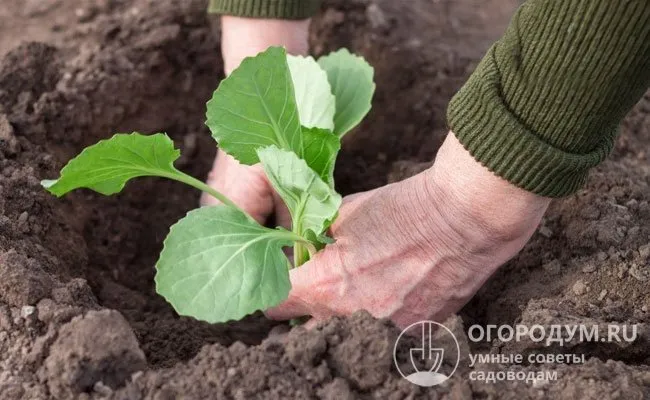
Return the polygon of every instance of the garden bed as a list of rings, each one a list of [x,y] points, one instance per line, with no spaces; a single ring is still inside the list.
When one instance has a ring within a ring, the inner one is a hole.
[[[167,132],[184,154],[177,167],[195,176],[206,176],[216,149],[204,123],[205,103],[222,77],[218,23],[206,15],[204,0],[99,1],[70,3],[29,13],[23,11],[31,2],[10,2],[10,7],[28,26],[63,21],[52,36],[33,34],[42,42],[8,43],[7,36],[21,37],[20,25],[0,24],[4,57],[0,62],[0,399],[93,398],[137,399],[274,398],[436,398],[434,393],[452,398],[650,399],[650,103],[649,92],[626,119],[613,157],[593,172],[585,189],[573,196],[553,203],[537,233],[519,256],[507,264],[447,326],[453,327],[465,351],[527,354],[536,351],[585,354],[588,362],[581,365],[491,365],[494,371],[558,371],[555,383],[498,382],[491,384],[469,381],[466,361],[448,383],[435,389],[419,388],[402,379],[393,366],[392,351],[399,330],[364,313],[334,319],[309,332],[266,320],[260,314],[235,323],[211,325],[178,316],[153,289],[154,265],[168,227],[198,205],[198,194],[178,183],[148,178],[110,199],[84,190],[57,200],[40,188],[39,179],[55,177],[62,164],[86,146],[117,132]],[[462,84],[492,40],[502,32],[518,1],[441,1],[329,0],[312,27],[312,49],[316,56],[344,46],[364,56],[376,69],[377,92],[370,117],[346,139],[336,170],[337,189],[344,194],[370,189],[416,172],[432,159],[446,132],[445,107],[451,97]],[[640,324],[637,341],[629,344],[585,343],[571,347],[546,347],[534,342],[473,344],[464,333],[471,324],[605,324],[610,322]]]

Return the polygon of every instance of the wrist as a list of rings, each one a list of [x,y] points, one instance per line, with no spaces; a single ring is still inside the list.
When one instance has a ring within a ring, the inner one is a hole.
[[[444,204],[449,218],[465,226],[469,225],[477,235],[487,237],[493,240],[504,242],[516,241],[523,237],[529,238],[539,223],[551,200],[520,188],[499,177],[475,160],[451,132],[438,152],[434,165],[426,172],[429,176],[430,195],[435,198],[436,204]]]
[[[306,55],[309,49],[308,41],[309,19],[301,20],[291,20],[248,18],[225,15],[221,17],[222,31],[222,52],[224,60],[224,68],[227,75],[239,65],[244,58],[255,55],[272,46],[283,46],[289,54]]]

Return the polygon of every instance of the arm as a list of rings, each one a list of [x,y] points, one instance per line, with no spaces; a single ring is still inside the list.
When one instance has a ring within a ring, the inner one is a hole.
[[[226,75],[233,71],[245,57],[255,55],[271,46],[284,46],[289,53],[304,55],[308,54],[308,34],[310,19],[320,8],[320,0],[211,0],[209,4],[209,12],[222,14],[222,52],[224,60]]]
[[[460,309],[504,262],[516,255],[533,234],[552,197],[572,194],[584,181],[589,168],[601,161],[611,149],[618,123],[647,88],[650,77],[650,8],[644,0],[630,1],[530,0],[517,12],[503,38],[495,44],[448,107],[451,132],[440,149],[432,168],[405,181],[348,198],[332,231],[336,241],[303,267],[291,271],[293,288],[288,301],[267,313],[272,317],[289,318],[309,314],[318,319],[365,309],[378,317],[389,317],[401,327],[423,319],[441,320]]]
[[[448,109],[449,125],[465,148],[481,163],[516,186],[544,196],[559,197],[573,193],[583,184],[590,168],[604,160],[611,150],[620,122],[650,85],[650,6],[646,0],[619,1],[605,0],[582,1],[576,0],[531,0],[524,4],[515,15],[503,37],[493,45],[465,85],[452,100]]]
[[[224,58],[224,66],[226,74],[230,74],[240,63],[246,57],[253,56],[272,46],[282,46],[286,48],[288,53],[299,55],[306,55],[309,49],[308,40],[309,19],[298,20],[265,19],[238,17],[224,14],[221,18],[222,26],[222,54]]]

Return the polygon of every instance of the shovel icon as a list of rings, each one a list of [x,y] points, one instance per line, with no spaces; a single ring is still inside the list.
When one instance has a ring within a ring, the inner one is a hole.
[[[443,325],[435,321],[425,320],[411,324],[403,330],[395,342],[393,353],[393,358],[399,374],[408,381],[419,386],[428,387],[442,384],[455,373],[460,361],[460,345],[453,332]],[[444,358],[453,367],[447,375],[441,371]],[[421,334],[419,343],[413,344],[412,337],[416,332]],[[408,348],[408,357],[410,357],[410,363],[402,359],[405,349]],[[455,348],[450,347],[451,339],[455,345]],[[455,358],[455,365],[451,363]],[[440,346],[434,348],[433,344]],[[409,337],[408,341],[405,343],[407,337]],[[404,346],[408,342],[408,347]]]
[[[421,336],[422,340],[420,348],[410,348],[410,361],[416,371],[436,374],[442,365],[444,354],[444,348],[433,348],[432,346],[431,339],[433,334],[432,329],[432,324],[422,324],[422,334]],[[429,369],[424,371],[420,371],[416,364],[416,360],[424,361],[424,365],[432,365]]]

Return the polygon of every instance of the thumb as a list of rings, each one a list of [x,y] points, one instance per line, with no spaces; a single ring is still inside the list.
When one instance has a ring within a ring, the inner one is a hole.
[[[264,312],[267,318],[274,320],[285,320],[302,317],[310,314],[308,305],[296,297],[290,294],[288,298],[278,306],[269,309]]]
[[[309,301],[309,297],[305,297],[306,289],[309,285],[309,271],[305,272],[311,263],[311,261],[302,266],[290,271],[291,286],[292,286],[287,299],[278,306],[268,309],[265,313],[268,318],[278,320],[285,320],[300,317],[311,314]]]
[[[323,251],[318,253],[308,262],[301,266],[290,271],[290,278],[292,287],[288,297],[284,302],[277,306],[269,309],[265,312],[266,316],[271,319],[283,320],[301,317],[306,315],[327,314],[323,305],[327,305],[330,297],[329,290],[331,281],[337,278],[328,271],[332,271],[328,267],[337,253],[336,244],[326,246]]]

